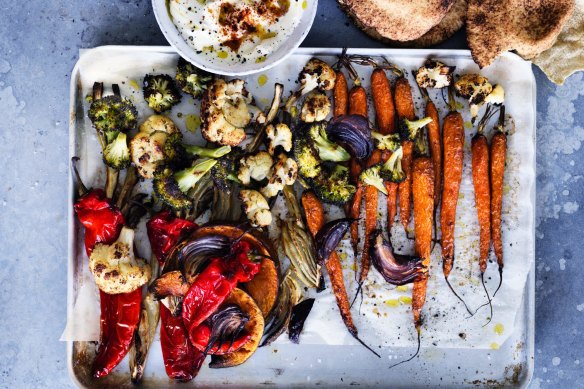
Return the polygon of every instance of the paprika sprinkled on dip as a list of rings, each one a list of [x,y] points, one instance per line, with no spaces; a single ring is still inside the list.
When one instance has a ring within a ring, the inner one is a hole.
[[[292,32],[300,21],[303,10],[302,0],[169,0],[169,10],[173,22],[184,39],[197,53],[207,56],[207,59],[214,61],[229,61],[233,63],[244,63],[248,61],[261,62],[281,45]]]

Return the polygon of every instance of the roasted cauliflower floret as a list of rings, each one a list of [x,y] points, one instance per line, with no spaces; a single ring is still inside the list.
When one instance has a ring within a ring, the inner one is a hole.
[[[422,88],[437,88],[437,89],[446,87],[450,85],[452,81],[452,74],[455,68],[454,66],[448,66],[441,62],[429,58],[422,67],[420,67],[416,73],[416,83]]]
[[[202,105],[202,135],[208,141],[230,146],[236,146],[245,139],[245,133],[244,128],[251,122],[252,116],[249,106],[252,100],[251,96],[244,86],[244,81],[237,79],[228,81],[218,78],[209,87]]]
[[[244,211],[252,226],[257,227],[261,227],[270,225],[272,221],[272,215],[269,208],[268,202],[260,192],[253,190],[241,190],[239,196],[242,202]]]
[[[109,294],[130,293],[148,282],[151,277],[151,268],[144,260],[135,256],[133,247],[134,243],[134,230],[126,227],[123,227],[116,242],[110,245],[100,243],[96,244],[91,254],[89,261],[89,265],[97,285],[101,291]]]
[[[334,87],[336,79],[336,73],[332,67],[320,59],[312,58],[307,62],[299,76],[299,81],[301,84],[302,95],[316,89],[324,91],[332,90]]]
[[[464,74],[454,84],[457,92],[460,96],[467,99],[469,103],[471,116],[473,123],[478,113],[479,107],[484,103],[486,98],[492,91],[492,86],[487,78],[477,74]]]
[[[504,102],[505,97],[505,93],[503,87],[499,84],[494,87],[489,95],[485,98],[485,102],[491,104],[498,105],[502,105]]]
[[[331,109],[331,105],[330,101],[327,96],[323,93],[316,92],[308,95],[303,104],[300,115],[301,120],[307,123],[310,123],[325,120]]]
[[[298,172],[298,167],[296,162],[293,158],[288,158],[285,154],[281,154],[273,168],[267,184],[260,191],[267,199],[275,196],[287,185],[292,185],[296,180]]]
[[[286,124],[280,123],[275,125],[269,125],[266,129],[266,134],[269,141],[268,150],[271,155],[274,155],[275,150],[279,145],[288,153],[292,148],[292,133],[289,127]]]
[[[142,178],[150,179],[154,177],[154,173],[161,162],[166,158],[163,150],[167,135],[161,132],[157,132],[150,135],[140,132],[130,141],[130,149],[133,163],[136,167],[139,174]]]
[[[252,179],[256,181],[260,181],[268,177],[273,164],[273,160],[269,153],[265,151],[260,151],[254,155],[250,155],[240,159],[240,166],[237,177],[243,185],[249,185]]]
[[[132,161],[141,177],[148,179],[152,179],[156,170],[166,158],[164,148],[168,135],[176,134],[180,134],[179,130],[171,119],[165,116],[159,115],[152,115],[140,126],[139,131],[130,142],[130,150]]]
[[[316,89],[323,91],[333,90],[336,80],[336,73],[332,67],[320,59],[312,58],[306,64],[299,75],[298,80],[300,84],[300,88],[290,96],[285,105],[286,111],[290,112],[300,97]]]
[[[162,115],[151,115],[141,124],[139,128],[139,132],[150,134],[154,132],[161,132],[165,133],[169,135],[175,133],[179,133],[180,131],[173,121],[169,117]]]

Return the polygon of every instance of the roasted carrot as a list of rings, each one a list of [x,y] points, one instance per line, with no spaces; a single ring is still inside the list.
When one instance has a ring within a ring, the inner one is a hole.
[[[490,157],[490,172],[491,194],[491,227],[493,248],[498,263],[500,279],[499,284],[493,296],[494,297],[500,288],[502,283],[502,275],[504,266],[502,236],[501,230],[502,210],[502,203],[504,179],[506,154],[507,150],[507,136],[504,131],[505,106],[501,106],[500,112],[499,123],[495,130],[496,131],[491,140]]]
[[[414,158],[412,176],[413,201],[415,240],[415,249],[416,255],[422,258],[424,266],[429,267],[430,263],[432,240],[433,217],[434,207],[434,173],[433,160],[429,157]],[[421,324],[421,311],[425,302],[428,277],[427,275],[415,281],[414,282],[412,297],[412,307],[415,325],[418,330]]]
[[[367,95],[365,89],[361,86],[355,85],[351,90],[349,94],[349,115],[360,115],[368,117],[368,112]]]
[[[487,139],[481,129],[473,138],[471,143],[472,161],[472,174],[476,206],[479,224],[480,235],[479,248],[479,262],[481,274],[486,271],[491,239],[491,227],[490,216],[491,210],[489,170],[489,148]]]
[[[357,334],[357,329],[352,318],[348,298],[343,279],[342,267],[340,263],[340,259],[336,252],[333,252],[326,262],[324,263],[330,278],[332,287],[343,321],[351,334]],[[307,227],[314,238],[325,222],[323,205],[316,195],[311,191],[305,191],[302,195],[301,199],[302,205],[304,209]]]
[[[402,167],[406,175],[406,179],[399,184],[400,220],[406,232],[411,215],[411,192],[412,180],[411,176],[412,170],[413,141],[405,139],[402,143],[403,150]],[[415,120],[415,111],[411,88],[408,80],[404,77],[399,77],[396,82],[394,95],[397,114],[400,119]]]
[[[428,98],[425,110],[425,116],[430,118],[433,120],[427,125],[428,131],[428,137],[430,148],[430,152],[433,164],[434,172],[434,201],[435,207],[437,207],[440,199],[442,172],[442,144],[440,132],[439,116],[436,107],[432,101]]]
[[[443,263],[443,273],[447,284],[453,293],[464,305],[467,311],[471,316],[474,314],[469,308],[465,302],[456,292],[448,280],[449,275],[453,267],[455,250],[454,245],[454,236],[457,206],[462,175],[464,152],[464,126],[463,119],[460,113],[455,110],[456,103],[454,99],[454,89],[451,85],[448,91],[449,97],[449,112],[444,119],[442,135],[443,147],[443,179],[441,201],[440,219],[441,229],[441,247],[442,251],[441,255]]]
[[[357,190],[351,202],[348,206],[347,212],[347,216],[352,218],[359,219],[360,211],[362,195],[363,190],[359,184],[359,175],[361,172],[361,166],[356,159],[351,159],[350,164],[350,173],[351,181],[357,186]],[[368,117],[368,112],[367,97],[365,89],[361,86],[356,85],[351,90],[349,94],[349,114],[356,114]],[[357,261],[357,257],[359,240],[359,225],[357,221],[351,225],[350,233],[351,235],[351,242],[354,252],[355,261]]]
[[[336,73],[337,75],[333,92],[333,97],[334,109],[333,114],[335,118],[342,115],[346,115],[348,110],[348,90],[347,81],[342,71],[338,70]]]
[[[369,249],[370,247],[370,237],[377,227],[378,192],[377,188],[371,185],[366,185],[364,189],[365,207],[365,223],[364,244],[361,256],[361,267],[358,281],[361,287],[368,274],[370,267]],[[367,167],[373,166],[381,162],[381,154],[380,150],[374,150],[371,156],[367,162]]]
[[[394,129],[394,110],[390,85],[385,73],[382,69],[375,69],[372,74],[371,79],[371,90],[379,132],[386,134]],[[361,254],[361,265],[360,274],[358,279],[359,285],[358,294],[361,289],[363,283],[367,277],[370,267],[369,251],[371,236],[377,227],[378,189],[372,185],[367,185],[364,190],[365,204],[365,222],[364,243],[363,250]],[[367,162],[367,168],[380,163],[382,155],[380,150],[374,150],[371,156]]]
[[[332,287],[342,319],[350,334],[373,353],[379,356],[359,339],[357,327],[355,325],[350,310],[350,306],[346,289],[344,284],[342,266],[338,254],[334,250],[329,258],[325,261],[325,266],[330,279]],[[307,227],[314,238],[323,225],[325,221],[323,205],[316,195],[311,191],[306,191],[302,194],[301,201],[304,209]]]
[[[346,212],[347,216],[354,219],[358,219],[360,214],[360,210],[363,193],[363,188],[359,185],[354,195],[352,200],[349,204],[348,212]],[[354,252],[355,264],[357,261],[357,257],[359,238],[359,226],[358,222],[354,222],[351,226],[350,230],[351,242],[352,247]],[[358,181],[358,174],[357,179]]]
[[[371,79],[371,90],[376,117],[377,129],[380,133],[385,135],[395,132],[395,109],[389,81],[383,69],[376,69],[372,72]]]
[[[378,131],[383,134],[391,134],[395,132],[396,128],[395,107],[390,84],[384,70],[380,69],[375,69],[372,74],[371,79],[371,89],[375,108]],[[398,184],[391,182],[385,182],[384,184],[388,193],[387,198],[387,223],[388,229],[391,229],[397,210],[397,202]],[[386,162],[392,152],[388,152],[383,155],[382,161]]]
[[[501,228],[501,221],[502,203],[505,162],[507,146],[507,138],[504,132],[498,132],[493,135],[491,142],[490,159],[491,201],[492,239],[494,252],[500,268],[504,267]]]
[[[397,201],[398,189],[399,185],[395,183],[389,181],[384,183],[386,189],[388,193],[387,198],[387,225],[388,230],[391,229],[397,213]]]
[[[445,278],[448,278],[453,266],[454,258],[454,234],[456,215],[456,210],[459,194],[463,163],[464,153],[463,149],[464,145],[464,125],[462,117],[457,111],[450,111],[444,119],[443,128],[443,146],[444,150],[443,171],[443,184],[440,215],[442,236],[441,241],[442,250],[443,270]]]
[[[502,269],[504,265],[501,226],[502,200],[506,153],[507,149],[507,138],[504,132],[500,131],[493,135],[491,142],[490,161],[491,197],[492,195],[491,204],[492,236],[494,252],[497,259],[498,265]]]

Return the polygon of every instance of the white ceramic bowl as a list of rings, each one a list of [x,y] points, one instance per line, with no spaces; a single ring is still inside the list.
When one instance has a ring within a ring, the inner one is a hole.
[[[238,76],[251,74],[266,70],[275,66],[292,54],[295,49],[298,48],[308,33],[316,15],[318,0],[306,0],[307,6],[302,15],[301,20],[294,30],[276,51],[267,56],[265,61],[258,63],[253,62],[239,63],[233,63],[214,61],[210,61],[205,55],[197,54],[193,48],[186,42],[172,21],[168,11],[167,2],[172,0],[152,0],[152,4],[154,13],[162,32],[172,47],[185,59],[200,68],[212,73],[230,76]]]

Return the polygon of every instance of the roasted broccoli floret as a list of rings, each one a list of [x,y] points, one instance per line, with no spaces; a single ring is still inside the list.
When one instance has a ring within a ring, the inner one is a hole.
[[[400,136],[402,140],[414,140],[418,134],[418,130],[422,128],[432,121],[431,117],[428,117],[413,121],[406,119],[401,120],[400,124],[399,129]]]
[[[240,181],[243,185],[249,185],[252,179],[255,181],[261,181],[267,178],[274,162],[268,152],[264,151],[261,151],[253,155],[249,155],[240,159],[239,170],[237,176]]]
[[[192,166],[186,169],[173,173],[171,169],[166,168],[156,171],[153,182],[153,187],[156,194],[162,201],[175,210],[183,210],[188,208],[192,205],[191,201],[186,195],[202,177],[204,177],[217,162],[217,160],[211,159],[202,159],[194,162]]]
[[[267,126],[266,131],[266,135],[269,141],[268,150],[271,155],[273,155],[277,147],[280,146],[288,153],[292,148],[292,133],[290,129],[287,125],[283,123],[278,124],[274,125],[271,124]]]
[[[383,178],[392,182],[397,183],[403,182],[406,178],[405,173],[402,168],[403,148],[399,147],[396,151],[394,151],[390,157],[383,165],[381,169],[380,173]]]
[[[214,159],[201,159],[195,161],[191,167],[182,170],[175,173],[174,176],[177,182],[180,189],[183,193],[187,193],[204,175],[208,173],[211,169],[218,161]]]
[[[95,128],[105,137],[111,141],[116,138],[118,132],[127,132],[135,128],[137,124],[137,110],[131,102],[116,95],[110,95],[94,101],[88,110],[88,115]]]
[[[294,158],[296,159],[299,169],[299,173],[303,178],[310,179],[316,177],[321,174],[321,161],[317,150],[312,141],[306,137],[302,136],[295,139],[294,152]]]
[[[190,208],[192,204],[190,199],[180,190],[176,179],[173,174],[172,170],[167,168],[165,169],[159,170],[154,174],[153,185],[153,189],[156,196],[158,198],[175,211],[181,211]]]
[[[312,58],[307,63],[299,75],[298,80],[300,84],[300,88],[290,96],[285,105],[286,111],[290,112],[300,97],[316,89],[323,91],[333,90],[336,79],[336,74],[333,68],[322,60],[316,58]]]
[[[239,157],[238,153],[234,152],[222,157],[218,159],[216,163],[211,170],[211,177],[216,187],[222,190],[227,190],[231,187],[231,183],[235,182],[240,183],[240,181],[237,176],[238,168],[237,170],[238,164],[237,162]]]
[[[429,58],[422,67],[420,67],[416,73],[416,83],[422,88],[443,88],[449,86],[452,81],[452,74],[455,68],[454,66],[448,66],[441,62]]]
[[[125,133],[119,132],[116,138],[107,145],[103,153],[103,158],[105,163],[112,168],[118,170],[124,169],[126,167],[130,164],[130,153],[127,142],[127,137]]]
[[[313,141],[318,151],[320,159],[323,161],[329,161],[338,162],[350,160],[351,156],[343,147],[329,140],[326,131],[326,122],[319,122],[311,124],[308,130],[308,135]]]
[[[352,198],[357,188],[349,182],[349,175],[348,168],[337,164],[332,170],[323,170],[322,174],[315,178],[311,183],[314,190],[318,197],[324,202],[339,205],[343,205]]]
[[[373,186],[385,195],[389,194],[388,193],[384,185],[383,178],[381,175],[381,171],[382,165],[376,165],[363,170],[360,175],[359,178],[362,184],[367,185]]]
[[[192,159],[188,152],[187,152],[183,143],[183,138],[181,133],[174,133],[167,136],[166,140],[163,147],[164,159],[164,163],[174,169],[180,169],[185,168],[189,164]]]
[[[179,103],[181,99],[181,95],[173,80],[170,76],[165,74],[153,75],[148,74],[144,77],[143,86],[143,90],[144,98],[147,102],[150,108],[159,113],[169,110],[175,105]]]
[[[207,89],[213,78],[211,74],[203,70],[196,67],[181,57],[178,62],[176,72],[176,82],[183,92],[191,95],[195,98],[200,98],[205,90]]]
[[[310,123],[316,122],[320,121],[325,120],[331,109],[331,105],[330,101],[327,96],[323,93],[315,92],[311,92],[304,101],[300,114],[300,118],[303,122]]]
[[[372,138],[374,139],[377,146],[377,149],[382,150],[388,150],[393,151],[400,147],[400,138],[399,134],[395,134],[383,135],[380,133],[372,131],[371,134]]]

